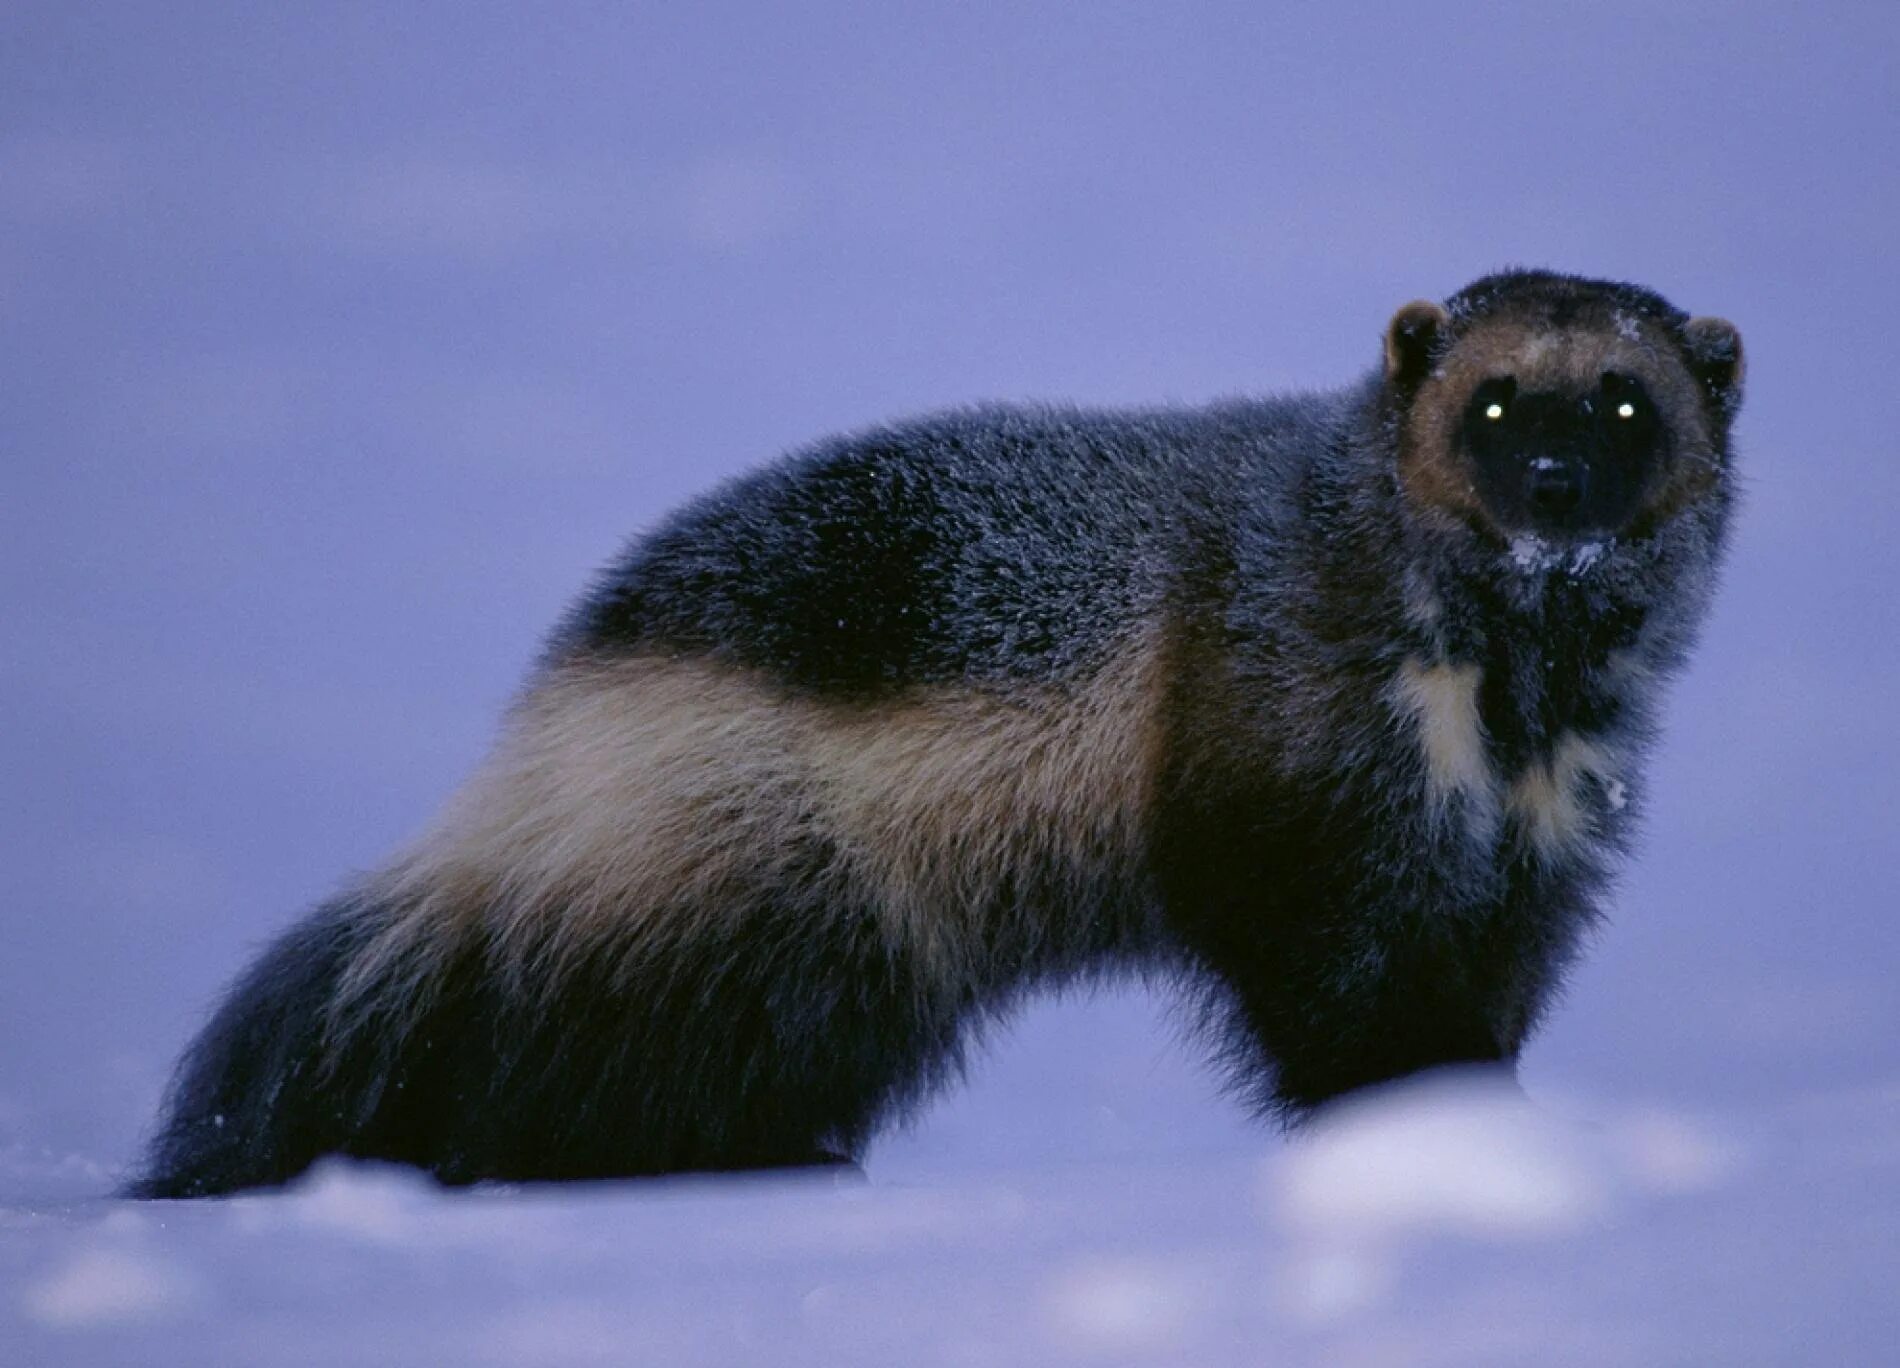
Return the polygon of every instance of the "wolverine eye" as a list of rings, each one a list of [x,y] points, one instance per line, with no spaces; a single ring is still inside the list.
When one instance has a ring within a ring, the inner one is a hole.
[[[1643,414],[1646,406],[1646,396],[1640,382],[1631,377],[1615,372],[1604,372],[1600,385],[1608,414],[1619,423],[1631,422]]]
[[[1630,375],[1606,371],[1601,378],[1598,411],[1601,415],[1597,431],[1613,450],[1629,454],[1647,451],[1655,444],[1658,428],[1658,414],[1654,404],[1641,381]]]
[[[1486,380],[1477,387],[1466,410],[1466,423],[1473,427],[1482,428],[1503,423],[1509,415],[1516,391],[1515,377],[1503,376]]]

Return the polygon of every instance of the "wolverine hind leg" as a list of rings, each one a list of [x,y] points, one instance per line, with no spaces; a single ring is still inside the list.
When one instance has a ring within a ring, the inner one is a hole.
[[[145,1175],[128,1189],[139,1197],[202,1196],[287,1182],[325,1153],[415,1164],[443,1181],[575,1179],[822,1163],[857,1156],[878,1123],[957,1067],[959,1025],[968,1005],[928,983],[886,939],[870,911],[831,906],[819,917],[799,902],[753,909],[727,923],[728,932],[586,957],[555,975],[527,976],[477,939],[442,960],[428,982],[410,982],[344,1017],[334,1011],[340,984],[399,908],[361,896],[328,904],[284,935],[240,981],[184,1058]]]
[[[642,955],[631,968],[604,959],[578,968],[541,1003],[499,1004],[505,1050],[497,1086],[479,1112],[497,1125],[480,1169],[503,1178],[565,1178],[800,1165],[857,1158],[878,1123],[955,1070],[964,1004],[944,999],[888,943],[870,915],[831,907],[819,921],[796,909],[752,909],[726,936],[699,938]]]
[[[415,1163],[447,1181],[589,1177],[798,1163],[858,1151],[879,1121],[956,1068],[959,1028],[992,978],[970,922],[919,913],[972,904],[951,839],[934,832],[914,773],[918,755],[959,758],[960,714],[900,728],[894,754],[868,749],[864,723],[702,663],[639,660],[556,670],[519,705],[499,748],[420,842],[361,895],[332,904],[292,930],[247,973],[187,1056],[143,1191],[164,1196],[281,1182],[327,1152]],[[907,840],[915,848],[896,866],[871,854]]]

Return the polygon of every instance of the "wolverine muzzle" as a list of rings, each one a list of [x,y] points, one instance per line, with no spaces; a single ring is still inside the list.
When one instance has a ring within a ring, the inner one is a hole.
[[[1583,503],[1586,491],[1587,470],[1582,463],[1573,460],[1546,456],[1534,458],[1530,463],[1525,483],[1526,500],[1531,509],[1541,518],[1563,520]]]

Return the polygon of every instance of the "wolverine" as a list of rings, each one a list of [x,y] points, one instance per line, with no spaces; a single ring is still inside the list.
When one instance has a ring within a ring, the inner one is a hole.
[[[1038,988],[1123,972],[1163,977],[1197,1007],[1241,1096],[1264,1116],[1292,1123],[1339,1095],[1438,1064],[1515,1061],[1599,908],[1640,806],[1663,682],[1681,667],[1710,600],[1736,494],[1730,442],[1744,368],[1737,329],[1630,285],[1517,269],[1397,310],[1372,373],[1338,392],[1120,412],[1021,406],[960,410],[818,443],[705,495],[632,544],[554,632],[488,760],[415,844],[289,929],[239,980],[181,1062],[136,1195],[199,1196],[286,1182],[326,1153],[405,1162],[453,1184],[747,1169],[856,1159],[879,1128],[957,1075],[972,1032]]]

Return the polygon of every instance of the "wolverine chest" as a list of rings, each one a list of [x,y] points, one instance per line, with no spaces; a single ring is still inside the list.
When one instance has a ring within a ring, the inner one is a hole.
[[[1391,788],[1412,808],[1416,824],[1440,842],[1473,853],[1527,853],[1551,863],[1582,855],[1616,834],[1629,801],[1634,757],[1615,694],[1598,691],[1597,680],[1517,667],[1517,663],[1411,655],[1399,664],[1388,699],[1396,725],[1386,754],[1401,778]]]
[[[1471,572],[1418,581],[1408,601],[1407,628],[1412,638],[1391,672],[1385,692],[1392,727],[1386,755],[1398,773],[1391,790],[1408,797],[1425,829],[1465,850],[1528,854],[1545,865],[1588,855],[1624,830],[1653,670],[1646,665],[1646,596],[1599,574]]]

